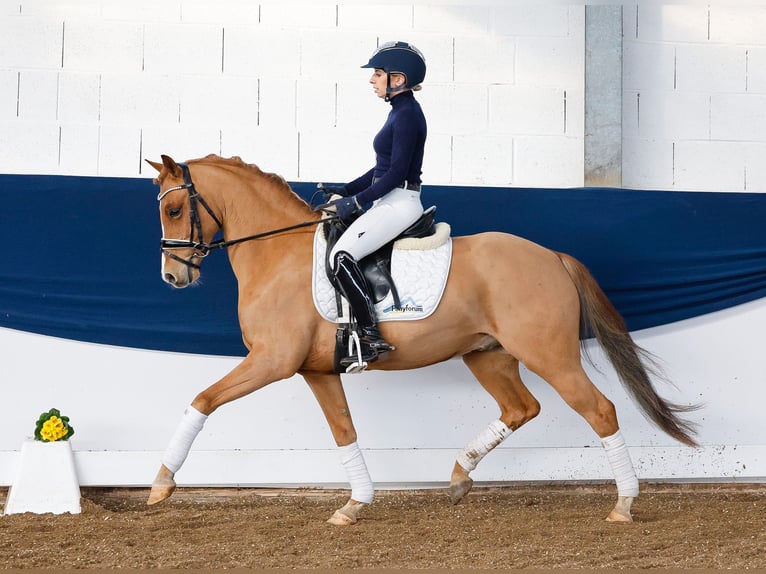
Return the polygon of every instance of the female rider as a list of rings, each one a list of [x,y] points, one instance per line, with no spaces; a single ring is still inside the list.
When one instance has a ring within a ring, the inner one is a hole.
[[[329,204],[335,207],[337,216],[349,226],[332,249],[329,260],[337,283],[352,309],[357,321],[363,361],[371,361],[394,348],[385,341],[378,328],[374,303],[367,283],[358,265],[358,261],[393,239],[415,222],[424,213],[420,198],[421,172],[427,130],[425,117],[413,93],[421,88],[420,84],[425,79],[426,65],[422,53],[410,44],[399,41],[382,44],[372,55],[368,63],[360,67],[374,69],[370,81],[377,96],[391,104],[391,110],[384,125],[372,141],[377,160],[374,167],[360,177],[333,191],[343,196]]]

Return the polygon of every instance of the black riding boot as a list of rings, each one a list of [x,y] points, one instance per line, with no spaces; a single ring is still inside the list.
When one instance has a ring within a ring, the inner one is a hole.
[[[379,331],[377,324],[373,301],[369,292],[369,288],[356,260],[346,252],[340,252],[336,257],[334,272],[337,283],[345,297],[351,306],[359,327],[359,336],[363,360],[370,361],[377,359],[379,355],[395,348],[388,344]]]

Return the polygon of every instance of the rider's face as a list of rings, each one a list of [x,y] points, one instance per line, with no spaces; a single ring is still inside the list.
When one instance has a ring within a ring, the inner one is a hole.
[[[379,98],[385,98],[387,85],[387,73],[381,69],[375,69],[369,81],[372,85],[374,91]],[[404,85],[405,79],[402,74],[391,74],[391,86],[393,90]],[[392,97],[395,94],[391,94]]]

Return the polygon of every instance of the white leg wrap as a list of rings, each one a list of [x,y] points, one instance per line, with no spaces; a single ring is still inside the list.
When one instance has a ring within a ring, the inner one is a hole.
[[[201,413],[190,405],[185,411],[183,416],[166,450],[162,460],[163,465],[174,473],[182,466],[189,452],[193,442],[203,427],[208,416]]]
[[[357,442],[348,445],[339,447],[341,455],[341,461],[351,487],[351,498],[356,501],[368,504],[373,501],[374,493],[374,487],[366,466],[365,460]]]
[[[499,419],[494,421],[475,438],[463,448],[457,457],[457,461],[463,469],[469,472],[475,469],[478,464],[484,457],[489,452],[504,441],[513,431]]]
[[[637,477],[626,445],[619,429],[614,435],[600,439],[606,452],[609,463],[615,476],[618,492],[618,496],[637,497],[639,493],[639,486]]]

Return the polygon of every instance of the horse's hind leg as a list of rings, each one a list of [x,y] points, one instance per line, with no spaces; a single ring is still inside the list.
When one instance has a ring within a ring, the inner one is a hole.
[[[337,525],[351,525],[357,522],[360,511],[373,500],[374,488],[361,451],[357,443],[357,437],[340,377],[336,374],[302,373],[302,374],[318,401],[341,453],[341,461],[351,486],[351,496],[347,503],[333,514],[327,522]]]
[[[527,364],[529,368],[546,380],[555,389],[568,405],[581,415],[589,424],[600,438],[616,480],[618,492],[618,501],[606,520],[612,522],[632,522],[630,510],[633,499],[638,496],[638,480],[625,443],[620,431],[614,406],[596,387],[583,370],[579,355],[568,363],[564,362],[553,368],[551,360],[543,369]]]
[[[468,476],[486,454],[501,443],[508,435],[536,416],[540,410],[540,405],[524,385],[519,372],[519,361],[513,357],[500,351],[476,351],[463,356],[464,362],[486,390],[497,402],[500,409],[500,417],[492,423],[466,446],[460,452],[454,465],[450,483],[450,494],[453,504],[458,504],[469,491],[474,481]]]

